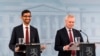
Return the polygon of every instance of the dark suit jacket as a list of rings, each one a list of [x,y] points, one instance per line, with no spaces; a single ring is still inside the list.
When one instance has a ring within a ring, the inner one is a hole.
[[[57,51],[59,51],[58,56],[71,56],[71,51],[63,51],[63,48],[64,46],[69,44],[70,42],[68,34],[66,28],[65,27],[57,31],[56,37],[55,40],[55,44],[54,49]],[[78,30],[74,29],[71,30],[73,30],[74,38],[75,40],[75,37],[80,37],[80,41],[83,42],[83,39],[80,32]],[[79,56],[79,52],[76,54]]]
[[[13,51],[14,51],[16,43],[18,43],[18,38],[24,38],[23,29],[23,25],[21,25],[14,27],[14,28],[12,32],[11,39],[9,44],[9,48]],[[37,29],[31,26],[30,27],[30,43],[40,43]],[[23,53],[18,53],[14,52],[14,56],[22,56],[26,54]]]

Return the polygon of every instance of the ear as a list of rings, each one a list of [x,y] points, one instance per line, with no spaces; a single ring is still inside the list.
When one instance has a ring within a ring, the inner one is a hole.
[[[20,18],[22,19],[24,17],[21,16]]]

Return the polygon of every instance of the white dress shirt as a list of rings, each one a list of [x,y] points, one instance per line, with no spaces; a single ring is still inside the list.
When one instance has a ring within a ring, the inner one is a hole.
[[[30,42],[30,25],[27,26],[23,24],[23,29],[24,37],[23,42],[26,43],[26,27],[28,27],[28,31],[29,37],[29,44]]]

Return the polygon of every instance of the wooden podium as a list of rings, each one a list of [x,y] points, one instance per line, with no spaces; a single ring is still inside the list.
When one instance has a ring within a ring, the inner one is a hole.
[[[40,48],[40,44],[38,43],[36,44],[19,44],[15,45],[20,47],[19,52],[27,53],[26,54],[26,56],[41,56],[40,53],[41,53]]]

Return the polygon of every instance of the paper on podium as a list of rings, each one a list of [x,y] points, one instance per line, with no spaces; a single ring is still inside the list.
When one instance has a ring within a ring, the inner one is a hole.
[[[80,50],[79,45],[79,43],[74,43],[70,46],[69,50]]]

